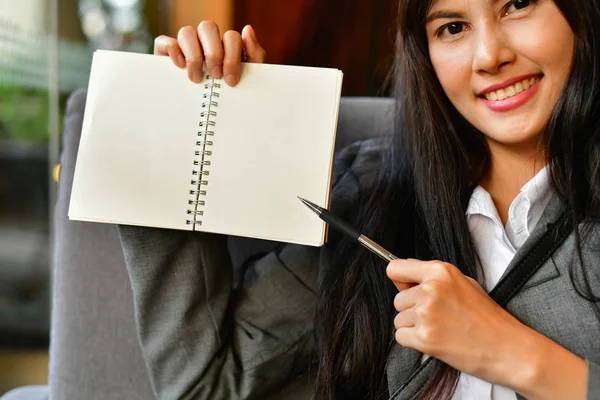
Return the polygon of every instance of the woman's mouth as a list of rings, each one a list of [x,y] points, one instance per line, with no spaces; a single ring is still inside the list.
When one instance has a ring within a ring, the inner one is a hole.
[[[527,90],[536,83],[542,79],[542,75],[534,77],[529,78],[517,83],[498,90],[489,92],[484,94],[485,98],[490,101],[497,101],[512,97],[522,92]]]
[[[508,111],[516,108],[524,104],[528,100],[536,94],[539,87],[539,82],[543,79],[543,75],[537,75],[499,89],[487,92],[480,96],[484,103],[490,110],[498,112]]]

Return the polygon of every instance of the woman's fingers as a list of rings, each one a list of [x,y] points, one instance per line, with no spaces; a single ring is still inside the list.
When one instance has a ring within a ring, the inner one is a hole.
[[[225,78],[225,82],[230,86],[236,85],[240,78],[241,72],[241,61],[243,44],[241,35],[236,31],[231,30],[226,32],[223,37],[223,45],[225,52],[223,63],[223,75]]]
[[[248,62],[263,63],[266,58],[266,53],[256,38],[256,33],[250,25],[246,26],[241,34],[235,31],[227,31],[221,39],[218,25],[212,21],[202,21],[196,29],[188,25],[180,29],[176,39],[163,35],[156,38],[154,44],[154,54],[158,55],[169,56],[175,65],[181,68],[187,67],[189,80],[198,83],[204,79],[203,65],[205,61],[207,73],[216,78],[224,77],[226,83],[230,86],[236,85],[240,81],[242,56],[245,50]]]
[[[416,304],[418,287],[413,287],[415,288],[410,288],[402,291],[397,294],[396,295],[393,302],[394,307],[398,312],[402,312],[408,309],[413,308]]]
[[[154,42],[154,50],[153,52],[155,55],[168,56],[170,57],[174,64],[180,68],[184,68],[186,64],[185,58],[182,52],[176,39],[165,35],[161,35],[156,38]]]
[[[264,63],[266,60],[266,52],[259,43],[255,31],[249,24],[243,28],[241,36],[243,41],[245,52],[246,50],[247,61],[255,63]]]
[[[184,55],[187,67],[189,79],[197,83],[203,79],[203,73],[202,69],[203,65],[203,56],[202,52],[195,29],[189,25],[179,30],[177,40]]]
[[[394,327],[397,329],[415,327],[415,317],[413,309],[409,309],[403,312],[398,313],[394,319]]]
[[[415,286],[417,285],[413,283],[409,283],[401,282],[393,281],[393,282],[396,287],[398,291],[402,291],[410,288]]]
[[[204,21],[199,24],[197,31],[197,34],[201,44],[204,55],[206,60],[207,70],[210,75],[214,77],[219,78],[223,76],[223,66],[224,52],[218,25],[212,21]]]

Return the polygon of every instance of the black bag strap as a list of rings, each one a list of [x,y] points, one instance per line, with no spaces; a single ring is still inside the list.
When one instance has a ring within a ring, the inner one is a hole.
[[[568,212],[564,211],[556,221],[549,226],[547,230],[522,259],[513,268],[510,272],[500,280],[489,294],[491,298],[504,308],[512,298],[527,282],[535,273],[564,242],[573,230],[573,226],[570,222]],[[389,400],[393,400],[397,398],[412,381],[424,372],[427,367],[435,358],[430,358],[423,363],[419,367],[407,380],[403,385],[390,396]]]
[[[543,235],[520,261],[504,278],[499,281],[489,294],[491,298],[504,308],[511,299],[527,282],[535,273],[563,243],[573,230],[568,214],[565,210],[561,215],[547,230]]]

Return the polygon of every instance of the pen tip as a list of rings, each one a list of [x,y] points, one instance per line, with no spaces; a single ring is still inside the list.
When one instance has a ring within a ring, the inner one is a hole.
[[[313,211],[319,215],[321,214],[322,210],[320,207],[313,203],[299,196],[297,196],[303,203]]]

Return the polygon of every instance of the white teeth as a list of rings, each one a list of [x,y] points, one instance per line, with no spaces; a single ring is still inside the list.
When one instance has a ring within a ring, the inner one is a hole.
[[[496,101],[503,100],[507,98],[512,97],[528,89],[540,80],[542,78],[536,77],[532,77],[532,78],[524,80],[513,85],[508,86],[502,89],[501,89],[483,94],[485,98],[490,101]]]
[[[520,82],[516,84],[515,87],[516,92],[519,93],[523,91],[524,90],[523,86],[521,82]]]

